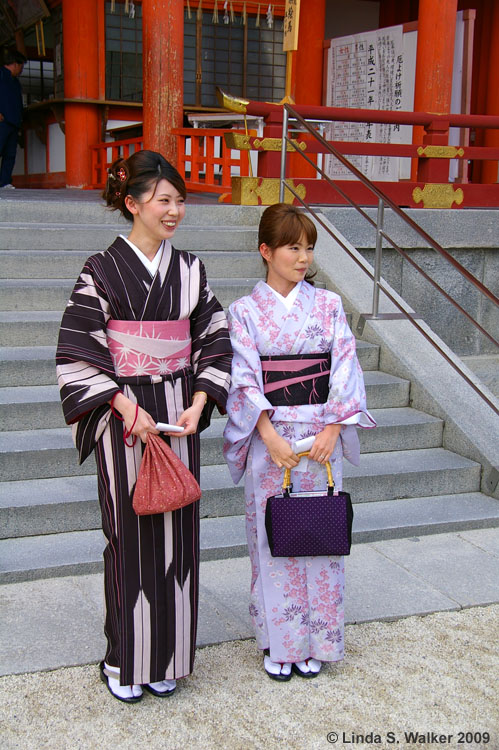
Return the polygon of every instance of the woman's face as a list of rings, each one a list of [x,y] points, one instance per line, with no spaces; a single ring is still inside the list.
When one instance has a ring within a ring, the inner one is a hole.
[[[145,193],[137,200],[130,196],[126,197],[125,202],[128,208],[133,215],[133,229],[135,236],[139,235],[151,241],[161,241],[171,238],[185,214],[185,203],[184,199],[173,185],[165,179],[161,179],[151,190]]]
[[[267,262],[267,283],[285,297],[298,282],[304,279],[309,268],[313,261],[314,253],[313,245],[309,243],[304,233],[297,242],[271,249],[264,242],[260,246],[260,253]]]

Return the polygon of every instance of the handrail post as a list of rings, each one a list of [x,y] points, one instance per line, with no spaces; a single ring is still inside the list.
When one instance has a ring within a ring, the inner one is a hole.
[[[375,320],[378,316],[379,308],[379,284],[381,276],[382,252],[382,236],[384,217],[384,201],[379,197],[378,204],[376,231],[376,246],[375,251],[374,274],[373,301],[372,312],[372,316]]]
[[[279,202],[284,202],[285,174],[286,168],[287,146],[288,117],[287,106],[284,104],[283,111],[282,140],[281,143],[281,168],[280,175],[279,198]]]

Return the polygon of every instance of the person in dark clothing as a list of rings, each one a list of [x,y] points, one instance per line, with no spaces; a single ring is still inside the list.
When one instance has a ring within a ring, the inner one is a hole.
[[[0,176],[0,188],[13,187],[11,183],[13,169],[16,157],[19,130],[22,122],[23,103],[21,86],[18,78],[22,73],[26,58],[23,54],[15,50],[10,50],[6,53],[4,65],[0,69],[0,155],[1,159]]]

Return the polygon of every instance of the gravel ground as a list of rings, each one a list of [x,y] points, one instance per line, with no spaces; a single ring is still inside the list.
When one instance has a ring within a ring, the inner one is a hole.
[[[341,664],[327,666],[316,680],[304,680],[295,676],[289,683],[275,683],[263,675],[260,656],[253,641],[232,642],[198,650],[194,675],[180,681],[175,696],[162,700],[146,694],[142,702],[132,705],[121,704],[110,697],[94,665],[0,678],[0,737],[3,750],[18,748],[24,750],[128,750],[136,747],[151,750],[215,749],[246,750],[284,747],[288,750],[313,750],[322,748],[417,747],[487,748],[499,750],[499,712],[497,698],[499,604],[402,620],[354,625],[346,627],[347,657]],[[407,732],[420,733],[418,738],[405,737]],[[479,733],[489,732],[489,741]],[[453,736],[443,742],[440,735]]]

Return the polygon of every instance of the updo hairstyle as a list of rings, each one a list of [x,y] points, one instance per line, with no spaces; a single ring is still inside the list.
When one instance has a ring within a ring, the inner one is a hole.
[[[268,207],[263,213],[260,220],[258,236],[258,246],[264,243],[272,251],[279,247],[297,243],[304,234],[308,243],[314,247],[317,240],[317,230],[315,225],[308,216],[293,205],[282,203],[278,203]],[[317,273],[313,272],[304,277],[310,284]],[[262,257],[263,263],[267,267],[267,261]]]
[[[133,215],[126,206],[125,199],[128,194],[136,200],[140,201],[143,195],[151,191],[161,179],[165,179],[172,184],[182,197],[186,199],[186,189],[184,181],[179,173],[161,154],[148,150],[143,150],[134,153],[127,159],[120,157],[112,164],[108,171],[108,178],[102,196],[107,206],[113,210],[119,210],[127,220],[133,221]]]

